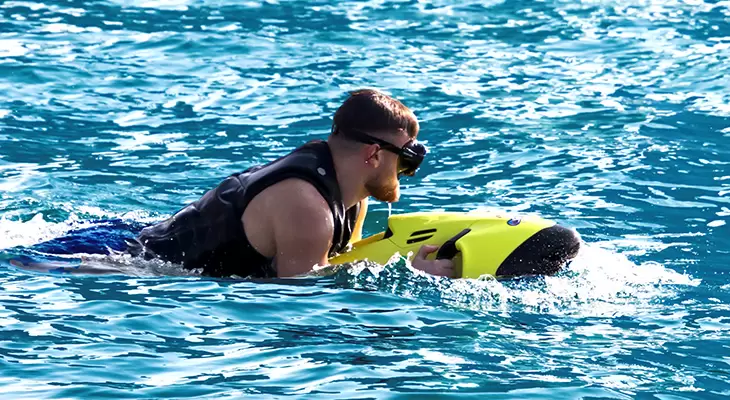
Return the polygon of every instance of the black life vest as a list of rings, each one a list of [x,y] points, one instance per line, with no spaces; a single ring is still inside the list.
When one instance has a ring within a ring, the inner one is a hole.
[[[242,215],[249,202],[264,189],[285,179],[296,178],[309,182],[316,188],[330,206],[334,222],[334,234],[329,257],[344,250],[350,240],[359,209],[359,204],[347,210],[343,203],[329,146],[325,141],[315,140],[307,143],[285,156],[265,165],[252,167],[242,172],[231,175],[196,201],[182,209],[166,220],[143,229],[137,237],[128,241],[128,252],[134,255],[141,255],[148,259],[155,258],[181,264],[187,268],[202,268],[204,274],[212,276],[232,276],[266,278],[277,276],[271,259],[264,257],[253,248],[246,236],[242,222]]]

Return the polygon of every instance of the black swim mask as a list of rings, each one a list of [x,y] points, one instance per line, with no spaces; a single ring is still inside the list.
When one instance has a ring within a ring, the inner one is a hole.
[[[384,140],[371,136],[365,132],[354,129],[347,129],[347,131],[339,131],[337,127],[333,127],[333,134],[341,132],[347,137],[358,142],[365,144],[377,144],[383,149],[398,155],[398,174],[401,175],[413,176],[423,161],[428,151],[427,147],[413,139],[410,140],[401,147],[398,147]]]

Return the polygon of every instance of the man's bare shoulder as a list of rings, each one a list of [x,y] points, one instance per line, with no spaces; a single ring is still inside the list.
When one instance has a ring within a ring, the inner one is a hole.
[[[319,216],[323,214],[331,214],[328,203],[314,185],[304,180],[298,179],[287,179],[271,186],[263,191],[260,195],[268,202],[269,201],[279,209],[286,208],[292,212],[313,213]]]
[[[274,257],[278,250],[287,242],[297,246],[325,247],[331,242],[334,229],[332,214],[326,201],[315,187],[309,182],[299,179],[287,179],[266,188],[252,199],[242,216],[241,221],[249,241],[258,252],[267,257]]]
[[[334,228],[333,218],[327,202],[313,185],[305,181],[297,179],[289,179],[271,186],[254,199],[262,210],[246,210],[256,212],[255,216],[250,214],[251,221],[258,220],[259,222],[252,225],[256,231],[266,232],[266,240],[260,237],[251,237],[251,242],[261,240],[260,247],[273,257],[278,277],[293,276],[306,273],[315,265],[326,265],[328,251],[331,245]]]
[[[327,202],[313,184],[301,179],[286,179],[267,188],[254,198],[251,205],[255,207],[258,211],[267,214],[270,221],[289,224],[293,227],[308,227],[322,233],[331,233],[334,229],[334,225],[331,211]]]

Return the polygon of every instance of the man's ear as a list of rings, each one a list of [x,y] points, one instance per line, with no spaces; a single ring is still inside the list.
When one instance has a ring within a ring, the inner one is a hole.
[[[381,150],[380,146],[376,144],[372,144],[365,147],[365,151],[366,163],[376,169],[382,161],[381,154]]]

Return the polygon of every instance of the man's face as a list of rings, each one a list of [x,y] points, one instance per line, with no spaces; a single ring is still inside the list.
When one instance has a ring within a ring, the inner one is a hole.
[[[365,184],[366,189],[372,197],[379,201],[392,203],[398,201],[400,197],[400,187],[398,175],[398,155],[381,149],[379,150],[380,164],[375,171],[374,177]],[[401,132],[388,138],[387,141],[398,147],[405,145],[411,138],[404,132]]]

